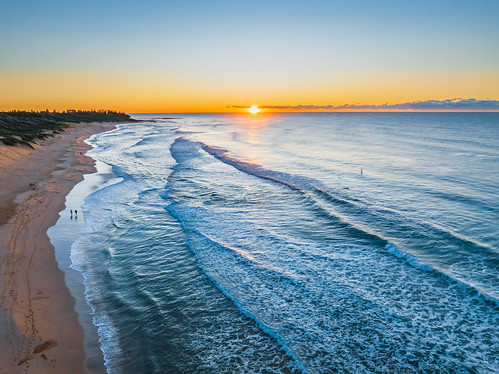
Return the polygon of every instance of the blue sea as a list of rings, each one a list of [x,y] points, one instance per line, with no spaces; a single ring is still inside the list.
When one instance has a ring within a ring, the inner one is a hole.
[[[495,373],[499,372],[499,113],[292,113],[288,114],[154,114],[132,115],[143,122],[118,125],[116,130],[91,137],[91,156],[112,170],[112,175],[87,196],[81,210],[86,221],[71,248],[71,266],[83,274],[86,300],[91,309],[108,373]]]

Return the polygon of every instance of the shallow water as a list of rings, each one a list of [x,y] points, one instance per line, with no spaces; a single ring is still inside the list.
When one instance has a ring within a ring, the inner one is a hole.
[[[93,311],[108,372],[337,372],[496,372],[499,368],[497,328],[499,320],[498,298],[499,176],[499,115],[495,113],[320,113],[275,115],[136,115],[151,122],[120,125],[119,130],[92,137],[92,156],[109,165],[123,181],[100,189],[87,197],[84,207],[85,226],[72,248],[72,266],[84,274],[87,299]]]

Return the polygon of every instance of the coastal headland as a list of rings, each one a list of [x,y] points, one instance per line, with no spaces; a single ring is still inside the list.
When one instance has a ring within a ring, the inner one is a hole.
[[[42,126],[40,132],[45,136],[38,137],[34,134],[27,136],[12,134],[9,138],[25,144],[6,145],[0,144],[0,373],[86,373],[84,366],[83,330],[78,322],[74,306],[75,302],[64,282],[64,273],[59,269],[54,250],[46,231],[57,222],[59,212],[64,209],[66,196],[85,174],[95,172],[94,160],[84,155],[90,147],[85,141],[93,134],[111,130],[116,126],[113,122],[89,122],[64,125],[60,130],[47,132]]]

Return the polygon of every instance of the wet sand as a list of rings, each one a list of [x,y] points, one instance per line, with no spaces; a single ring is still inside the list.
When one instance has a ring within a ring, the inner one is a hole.
[[[41,142],[32,149],[26,146],[0,146],[0,373],[84,373],[85,352],[83,345],[83,332],[74,309],[75,302],[64,282],[64,274],[59,268],[53,247],[47,235],[47,230],[57,222],[60,213],[65,207],[65,197],[78,182],[82,180],[84,174],[94,172],[94,160],[83,154],[91,147],[83,141],[93,134],[111,130],[116,126],[112,123],[76,124],[61,134]]]

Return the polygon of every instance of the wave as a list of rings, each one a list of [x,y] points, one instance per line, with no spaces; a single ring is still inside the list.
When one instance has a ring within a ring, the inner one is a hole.
[[[242,161],[227,155],[227,151],[210,146],[203,143],[199,143],[204,151],[212,155],[221,161],[236,168],[237,169],[246,173],[265,179],[282,184],[294,190],[310,190],[318,187],[319,182],[310,178],[299,176],[295,176],[287,173],[269,170],[253,164]],[[186,141],[191,142],[190,141],[183,139]]]
[[[421,262],[417,257],[410,254],[402,250],[393,244],[387,243],[384,248],[391,254],[398,258],[403,259],[412,266],[417,269],[425,271],[433,271],[434,269],[430,266]]]
[[[374,335],[374,341],[363,341],[367,348],[376,346],[376,352],[390,346],[390,351],[405,350],[406,341],[399,341],[398,334],[391,334],[393,326],[395,331],[407,331],[408,339],[416,344],[423,344],[428,337],[445,345],[445,336],[431,336],[429,330],[433,329],[436,320],[433,309],[436,299],[455,313],[462,312],[466,319],[484,319],[469,306],[476,305],[476,300],[454,282],[443,282],[419,273],[416,269],[425,264],[416,263],[396,247],[387,245],[387,251],[394,254],[380,257],[371,246],[342,244],[335,248],[320,247],[316,249],[313,242],[300,241],[297,246],[290,237],[255,227],[253,221],[247,220],[245,211],[233,212],[208,208],[178,201],[179,195],[166,193],[165,199],[172,202],[166,208],[178,221],[186,235],[186,243],[197,259],[199,267],[208,278],[237,308],[241,313],[253,319],[262,330],[276,339],[286,352],[294,359],[298,355],[308,370],[313,371],[318,367],[332,367],[330,359],[344,343],[335,339],[338,334],[348,340],[351,333],[369,340]],[[323,352],[326,359],[313,362],[313,354],[303,349],[305,345],[313,347],[313,352]],[[412,328],[414,320],[421,321],[422,330]],[[431,316],[432,322],[425,323],[425,316]],[[178,167],[178,173],[192,170]],[[462,329],[459,324],[457,334],[462,337]],[[408,260],[414,265],[409,268],[404,264]],[[181,175],[174,175],[172,179],[184,179]],[[183,186],[174,184],[169,187],[175,189]],[[393,257],[405,257],[400,262]],[[380,340],[384,342],[382,346],[377,346]],[[270,269],[267,262],[275,266]],[[405,286],[399,289],[399,282]],[[353,355],[348,360],[350,366]],[[390,327],[385,334],[386,325]]]
[[[486,291],[481,287],[470,282],[462,279],[440,267],[436,267],[426,263],[418,256],[393,244],[388,237],[365,226],[359,221],[354,221],[348,217],[368,214],[368,220],[385,220],[387,217],[381,217],[378,212],[371,212],[369,207],[364,202],[344,197],[337,196],[327,191],[327,187],[317,180],[308,177],[267,169],[261,166],[243,161],[229,155],[227,150],[211,146],[201,142],[196,142],[180,137],[175,140],[170,148],[172,155],[179,163],[198,156],[198,148],[203,150],[217,159],[247,174],[283,185],[295,191],[301,192],[308,198],[315,202],[314,206],[336,221],[340,221],[351,230],[353,235],[359,235],[381,246],[390,254],[404,261],[411,266],[422,271],[433,272],[467,288],[473,293],[480,295],[486,301],[499,306],[499,299]],[[413,231],[415,227],[419,227],[418,232],[412,234],[413,238],[425,239],[428,243],[434,240],[424,233],[431,230],[437,238],[454,244],[458,249],[463,246],[472,247],[473,252],[481,251],[487,254],[491,251],[487,247],[453,234],[453,233],[428,224],[413,222],[411,227],[406,228],[408,232]],[[397,227],[398,223],[406,221],[407,217],[399,216],[398,212],[390,211],[391,216],[395,216],[390,223],[401,232],[402,228]],[[343,208],[346,212],[338,212],[338,208]],[[404,223],[404,227],[408,225]]]
[[[112,318],[103,311],[98,309],[99,301],[99,295],[96,293],[97,287],[91,283],[94,281],[95,277],[92,273],[93,270],[88,269],[88,262],[84,254],[86,246],[81,238],[72,245],[71,256],[71,264],[70,268],[78,272],[82,275],[86,301],[92,312],[92,321],[97,330],[101,351],[103,355],[106,371],[111,374],[114,372],[114,360],[122,354],[119,342],[119,333],[113,322]]]
[[[487,294],[485,290],[483,290],[475,285],[469,283],[464,280],[452,276],[441,270],[421,262],[417,257],[412,255],[409,253],[402,250],[393,244],[387,243],[385,249],[391,254],[398,258],[402,259],[415,268],[428,272],[433,272],[445,278],[449,281],[456,284],[471,293],[477,295],[487,302],[496,307],[499,306],[499,299],[491,295]]]
[[[365,214],[369,208],[367,204],[361,201],[355,199],[336,196],[329,192],[327,192],[327,188],[319,181],[308,177],[293,175],[287,173],[270,170],[254,164],[248,163],[227,155],[227,151],[210,146],[203,143],[199,143],[204,150],[226,164],[230,165],[241,171],[254,176],[272,181],[286,186],[294,190],[305,192],[314,193],[326,200],[337,206],[342,206],[352,210],[361,210]],[[482,250],[490,250],[490,246],[475,242],[470,239],[464,237],[453,233],[440,227],[436,227],[425,223],[420,223],[427,225],[426,229],[438,230],[440,235],[445,235],[446,239],[450,239],[468,245],[473,246],[473,251]],[[391,215],[397,215],[396,220],[403,221],[407,219],[394,210],[388,210]],[[360,230],[366,231],[365,227]],[[387,238],[381,238],[383,241]],[[377,236],[379,234],[372,234]]]
[[[269,325],[259,318],[256,314],[252,312],[250,307],[246,305],[239,298],[235,296],[229,288],[224,286],[220,281],[209,272],[204,264],[204,261],[199,252],[188,236],[186,239],[186,243],[193,253],[200,266],[201,270],[207,277],[237,308],[242,314],[254,321],[261,330],[276,340],[286,353],[294,360],[297,367],[302,373],[308,373],[300,358],[292,348],[284,342],[280,334]],[[247,261],[257,263],[254,258],[233,247],[226,245],[203,234],[198,230],[191,227],[188,223],[179,213],[175,208],[177,204],[169,204],[166,208],[171,215],[179,221],[184,231],[196,235],[210,243],[216,247],[233,254]],[[280,277],[286,277],[280,271],[276,270]],[[293,284],[294,280],[287,278]]]
[[[434,239],[446,241],[448,243],[453,243],[456,248],[461,248],[465,246],[469,249],[466,253],[472,252],[475,253],[481,252],[486,258],[494,249],[487,244],[479,243],[471,239],[435,224],[429,223],[421,220],[411,219],[409,224],[403,223],[409,220],[397,211],[392,209],[377,207],[375,211],[369,207],[367,203],[360,202],[335,196],[317,187],[314,192],[319,195],[324,199],[338,206],[341,206],[347,209],[347,213],[355,215],[368,213],[369,221],[385,221],[389,220],[395,231],[401,232],[403,228],[409,231],[413,231],[417,228],[417,232],[413,232],[413,236],[428,242]],[[351,222],[351,224],[364,231],[369,231],[366,227],[360,226],[359,222],[355,223]],[[341,214],[344,217],[348,214]],[[425,234],[429,232],[432,234]]]
[[[429,191],[430,194],[436,196],[437,198],[445,200],[454,203],[458,202],[459,203],[463,203],[478,206],[483,210],[491,214],[495,214],[495,215],[499,214],[499,209],[492,207],[487,204],[485,204],[483,200],[478,199],[471,197],[465,196],[461,194],[457,195],[454,191],[451,193],[440,191]],[[457,180],[453,183],[458,184],[463,182],[459,180]],[[480,188],[485,188],[482,184]],[[494,190],[497,186],[493,186]]]

